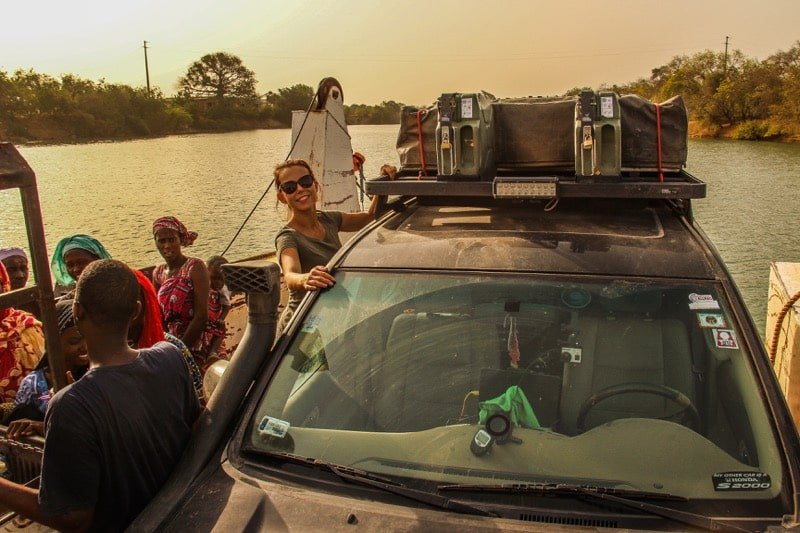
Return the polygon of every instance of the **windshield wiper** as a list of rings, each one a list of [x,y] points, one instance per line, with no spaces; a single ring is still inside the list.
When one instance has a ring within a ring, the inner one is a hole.
[[[548,494],[572,494],[581,493],[585,490],[593,493],[623,496],[639,499],[650,499],[680,501],[688,501],[687,497],[660,492],[651,492],[627,489],[556,483],[525,483],[503,484],[475,484],[463,483],[461,484],[449,484],[437,486],[440,491],[465,491],[488,492],[517,492]]]
[[[332,473],[342,480],[375,488],[435,507],[465,514],[497,517],[497,514],[472,505],[453,500],[437,494],[410,488],[396,481],[362,470],[310,457],[302,456],[286,452],[273,452],[260,450],[257,452],[295,463],[314,467]]]
[[[722,530],[731,530],[747,532],[751,531],[698,514],[674,509],[642,501],[646,499],[653,500],[688,501],[688,498],[667,493],[651,492],[609,487],[598,487],[567,484],[545,483],[522,483],[518,484],[461,484],[441,485],[437,488],[441,491],[462,491],[495,492],[571,495],[612,502],[624,506],[642,511],[678,522],[713,531]]]

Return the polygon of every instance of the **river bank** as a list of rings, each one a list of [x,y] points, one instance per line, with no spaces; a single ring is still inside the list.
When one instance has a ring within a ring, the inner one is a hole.
[[[793,143],[800,143],[800,134],[789,135],[783,134],[774,134],[770,133],[776,129],[766,121],[750,121],[740,124],[721,126],[712,126],[700,123],[699,121],[689,121],[688,134],[690,138],[699,139],[717,139],[772,142]]]
[[[0,128],[0,141],[10,142],[19,146],[43,146],[87,144],[111,142],[120,142],[136,140],[155,139],[178,135],[219,134],[266,129],[285,129],[286,126],[274,120],[270,120],[263,123],[252,123],[240,124],[234,127],[200,128],[183,128],[176,130],[158,133],[138,134],[125,134],[106,136],[99,135],[78,137],[46,122],[40,122],[28,129],[33,135],[28,136],[8,135],[3,135]]]
[[[22,137],[9,136],[9,139],[0,134],[0,141],[7,141],[19,146],[45,146],[72,145],[157,139],[174,136],[209,134],[219,134],[263,130],[276,130],[285,129],[285,126],[275,121],[270,123],[257,125],[249,124],[242,127],[231,128],[201,129],[194,128],[164,133],[156,135],[134,135],[107,137],[74,138],[74,136],[60,135],[54,130],[42,130],[42,137],[33,140]],[[709,126],[696,121],[689,121],[688,136],[693,139],[714,139],[737,140],[788,143],[800,143],[800,135],[769,135],[769,126],[765,124],[752,124],[743,127],[750,129],[750,134],[744,131],[742,124],[719,127]],[[383,124],[368,124],[372,126],[390,126],[398,123],[385,123]],[[349,126],[366,126],[366,124],[349,124]]]

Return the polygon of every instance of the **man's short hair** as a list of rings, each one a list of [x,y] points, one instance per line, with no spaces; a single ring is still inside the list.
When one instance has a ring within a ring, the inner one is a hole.
[[[140,298],[140,290],[138,282],[132,270],[123,262],[111,259],[92,261],[82,273],[76,285],[76,300],[96,324],[105,325],[117,324],[126,326],[135,313],[137,302]]]

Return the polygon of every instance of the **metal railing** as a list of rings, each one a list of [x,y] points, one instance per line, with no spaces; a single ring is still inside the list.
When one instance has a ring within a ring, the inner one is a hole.
[[[18,189],[22,204],[24,221],[26,226],[33,276],[35,282],[33,286],[0,294],[0,308],[19,306],[34,302],[38,302],[45,334],[45,345],[51,371],[57,390],[66,385],[66,369],[60,345],[55,309],[54,294],[45,240],[43,219],[39,198],[35,173],[17,150],[11,143],[0,142],[0,190]]]

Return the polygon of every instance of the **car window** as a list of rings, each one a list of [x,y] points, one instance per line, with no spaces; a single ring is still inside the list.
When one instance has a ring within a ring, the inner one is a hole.
[[[691,498],[772,498],[781,490],[782,470],[775,438],[740,335],[722,295],[714,284],[608,280],[579,283],[548,277],[515,275],[339,271],[335,287],[321,294],[302,319],[251,421],[246,445],[256,449],[286,451],[377,473],[440,483],[491,483],[542,482],[573,483],[663,491]],[[479,430],[491,429],[489,422],[509,422],[511,431],[495,435],[481,449]]]

